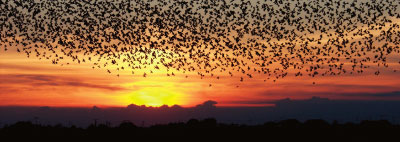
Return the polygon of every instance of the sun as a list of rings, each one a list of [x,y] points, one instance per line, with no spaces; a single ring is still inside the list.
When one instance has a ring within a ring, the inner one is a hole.
[[[155,87],[151,87],[149,88],[144,88],[134,92],[133,93],[130,98],[130,102],[137,105],[142,105],[154,107],[159,107],[163,105],[167,105],[169,106],[182,104],[183,103],[181,99],[182,94],[177,92],[172,91],[164,88]]]

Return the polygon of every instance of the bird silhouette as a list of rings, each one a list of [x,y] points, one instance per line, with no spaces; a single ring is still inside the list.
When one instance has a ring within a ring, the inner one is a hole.
[[[363,73],[373,65],[378,66],[374,74],[379,75],[379,68],[389,68],[388,61],[400,55],[399,38],[400,2],[396,0],[362,1],[352,0],[310,0],[285,1],[213,0],[167,1],[155,0],[121,0],[85,1],[67,0],[62,2],[49,0],[39,1],[16,0],[12,2],[7,1],[1,1],[0,12],[0,47],[6,51],[13,47],[17,48],[17,52],[42,59],[50,60],[54,64],[70,64],[62,61],[68,58],[76,63],[93,62],[93,68],[106,68],[109,74],[115,66],[117,72],[121,70],[132,69],[132,74],[137,70],[145,70],[143,77],[155,70],[167,70],[167,76],[176,76],[173,71],[185,73],[190,72],[197,73],[202,79],[207,75],[218,78],[225,73],[230,75],[241,74],[250,78],[254,78],[254,74],[259,74],[274,78],[274,82],[291,74],[295,76],[332,76],[337,75]],[[243,76],[239,81],[244,81]]]

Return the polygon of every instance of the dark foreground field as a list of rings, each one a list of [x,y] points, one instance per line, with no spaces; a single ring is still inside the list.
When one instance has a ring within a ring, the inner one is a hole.
[[[318,119],[301,122],[294,119],[285,120],[277,122],[268,122],[262,125],[251,126],[243,125],[217,123],[216,119],[208,119],[200,120],[192,119],[184,123],[173,123],[162,125],[156,125],[149,127],[139,127],[132,123],[128,122],[124,122],[117,126],[113,127],[108,124],[93,124],[86,128],[80,128],[73,126],[61,126],[63,125],[48,126],[37,124],[30,122],[20,122],[3,127],[0,131],[0,137],[5,138],[60,138],[72,138],[76,137],[97,138],[116,138],[147,139],[164,138],[185,139],[189,141],[204,139],[214,140],[219,139],[232,140],[237,139],[253,141],[257,139],[263,141],[285,141],[290,140],[297,141],[301,140],[316,141],[396,141],[400,140],[400,126],[391,124],[385,120],[363,121],[359,123],[351,123],[339,124],[335,122],[331,123]]]

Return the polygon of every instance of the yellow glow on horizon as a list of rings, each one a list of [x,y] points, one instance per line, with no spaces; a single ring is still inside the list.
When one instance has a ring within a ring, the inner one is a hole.
[[[159,107],[165,105],[171,106],[174,105],[179,105],[183,104],[182,97],[184,95],[178,92],[172,91],[169,89],[162,88],[156,87],[150,87],[148,88],[144,88],[134,92],[128,96],[128,101],[132,104],[149,106],[154,107]]]

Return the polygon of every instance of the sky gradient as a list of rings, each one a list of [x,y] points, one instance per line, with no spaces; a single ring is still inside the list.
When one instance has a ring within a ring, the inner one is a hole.
[[[176,5],[165,4],[159,9],[153,7],[155,2],[144,5],[129,3],[127,11],[121,3],[120,9],[107,7],[111,10],[100,16],[95,15],[105,10],[95,4],[86,3],[86,7],[94,8],[86,16],[79,15],[88,11],[63,3],[48,3],[64,6],[82,13],[66,13],[62,7],[58,12],[65,14],[64,16],[45,17],[50,10],[30,10],[21,6],[7,12],[21,14],[27,24],[22,24],[27,32],[20,29],[15,36],[11,36],[2,40],[27,40],[30,32],[39,39],[43,38],[44,43],[30,43],[35,48],[4,42],[0,44],[0,106],[55,106],[59,107],[124,106],[131,104],[151,106],[176,105],[191,107],[209,100],[218,102],[217,106],[270,106],[272,101],[288,98],[295,99],[307,99],[315,96],[337,100],[400,100],[400,52],[395,40],[384,46],[385,40],[374,41],[373,51],[363,52],[368,39],[399,39],[399,28],[391,28],[400,25],[400,19],[387,15],[393,11],[387,11],[375,20],[385,24],[373,28],[368,24],[362,24],[358,19],[370,20],[375,17],[376,10],[372,10],[374,16],[364,16],[370,12],[359,9],[352,13],[350,4],[342,1],[342,9],[338,6],[336,10],[343,12],[347,20],[331,20],[344,18],[332,13],[322,15],[333,11],[318,8],[325,7],[324,3],[308,4],[313,8],[319,9],[320,13],[315,13],[292,2],[285,2],[289,6],[268,2],[262,6],[255,1],[240,3],[246,10],[237,9],[240,1],[229,2],[230,9],[221,8],[222,0],[212,5],[223,12],[208,12],[207,7],[197,3],[193,8]],[[305,74],[314,72],[308,68],[321,64],[317,59],[325,59],[320,66],[327,67],[319,71],[321,73],[333,68],[327,66],[343,63],[346,69],[351,70],[352,61],[369,66],[363,73],[332,75],[310,77]],[[162,59],[173,60],[167,57],[176,57],[176,59],[187,59],[187,62],[173,62],[185,64],[182,68],[190,70],[184,73],[175,67],[169,67],[156,70],[152,67]],[[71,17],[80,18],[87,16],[104,18],[107,24],[100,22],[86,27],[77,22],[64,22]],[[257,71],[266,69],[255,64],[266,63],[271,60],[271,64],[267,64],[267,70],[290,73],[286,77],[275,80],[274,75],[268,76]],[[203,25],[190,22],[186,19],[166,26],[168,22],[178,21],[170,17],[184,17],[183,10],[194,11],[191,16],[194,20],[204,20]],[[185,47],[181,45],[183,40],[178,41],[175,35],[200,38],[204,41],[193,47],[199,49],[190,49],[189,42],[184,43]],[[98,47],[84,39],[92,39],[93,27],[108,27],[101,31],[103,35],[97,33],[98,42],[104,40]],[[146,15],[154,9],[165,12],[170,7],[176,8],[174,12],[168,11],[169,17],[156,16],[152,17]],[[132,65],[121,61],[127,56],[134,56],[132,68],[139,66],[132,76],[132,70],[124,70],[119,67]],[[133,41],[126,42],[117,36],[127,31],[132,31],[136,34],[135,38],[123,37]],[[116,17],[121,19],[123,27],[129,25],[131,29],[126,30],[110,26],[117,23],[111,20]],[[301,35],[292,41],[278,36],[290,30],[294,32],[283,35]],[[270,18],[268,22],[249,16],[262,7],[257,16],[264,14],[264,18]],[[285,20],[286,11],[294,9],[298,12],[291,17],[295,21]],[[312,28],[330,27],[324,32],[318,30],[314,33],[311,29],[309,19],[315,22]],[[51,35],[53,26],[63,25],[57,32],[70,34],[62,35]],[[107,53],[97,64],[94,60],[99,56],[95,51]],[[170,42],[159,47],[152,47],[153,43],[160,45],[164,37]],[[219,24],[219,29],[223,36],[213,32],[215,23]],[[160,17],[164,19],[164,25],[151,21]],[[51,50],[56,54],[64,53],[65,59],[59,60],[59,56],[54,57]],[[151,63],[147,65],[149,53],[157,53],[157,57],[151,56]],[[31,51],[29,59],[24,52],[18,53],[19,49]],[[352,28],[351,32],[340,35],[340,30]],[[296,24],[310,29],[301,31],[296,29]],[[37,20],[31,26],[31,17],[41,18],[46,20]],[[294,77],[295,72],[308,72],[300,77]],[[207,39],[217,37],[215,41],[204,42],[206,38],[203,34],[208,35]],[[40,22],[51,23],[45,28],[38,26]],[[284,59],[291,63],[300,63],[301,68],[293,64],[284,64]],[[337,57],[340,62],[323,63]],[[361,8],[369,8],[362,2],[356,2]],[[66,41],[76,44],[73,48],[62,42]],[[225,56],[230,56],[238,62],[234,64]],[[139,51],[143,47],[149,47],[150,52]],[[326,3],[328,8],[336,8],[335,4]],[[199,27],[208,29],[200,33],[196,31]],[[93,61],[75,60],[74,58],[84,59],[93,58]],[[334,22],[323,25],[321,19]],[[2,33],[14,32],[2,27]],[[276,44],[286,43],[278,51]],[[115,49],[119,60],[111,56]],[[248,55],[259,51],[263,53],[257,56]],[[359,61],[368,57],[372,58],[370,62]],[[81,52],[90,48],[92,53],[87,54]],[[229,43],[241,48],[225,47]],[[7,2],[10,7],[19,4],[12,2]],[[52,41],[43,35],[55,36]],[[197,66],[196,70],[190,71],[192,65]],[[5,14],[7,18],[17,16],[10,14]],[[342,51],[337,45],[346,45]],[[260,22],[257,27],[247,26]],[[198,73],[208,72],[201,78]],[[355,52],[368,53],[357,56]],[[386,58],[376,58],[379,53]],[[301,63],[299,59],[312,60]],[[112,13],[124,13],[118,17]],[[389,30],[393,35],[385,37]],[[145,10],[131,10],[135,9],[146,7]],[[355,13],[366,17],[358,18]],[[10,29],[17,25],[8,24]],[[265,7],[277,9],[268,11]],[[252,45],[261,42],[263,46]],[[316,14],[321,15],[319,19],[314,17]],[[232,78],[227,72],[233,71]],[[145,27],[140,31],[135,27]],[[280,27],[288,30],[275,30]],[[265,31],[255,30],[263,27]],[[224,30],[231,28],[232,33]],[[144,21],[138,20],[137,14]],[[337,21],[345,22],[337,25]],[[142,36],[138,31],[146,38],[136,38]],[[210,67],[216,69],[209,72]],[[134,20],[135,24],[127,23]],[[351,24],[355,27],[345,27]],[[288,48],[291,43],[294,48]],[[389,23],[381,22],[393,20]],[[69,27],[77,31],[72,32]],[[327,50],[327,46],[334,48]],[[220,19],[221,14],[225,21]],[[313,39],[321,37],[318,41]],[[217,44],[222,46],[214,48]],[[378,70],[380,75],[375,75]],[[160,36],[164,32],[168,34]],[[127,47],[131,49],[121,50]],[[258,32],[262,35],[254,34]]]
[[[291,76],[273,82],[269,80],[264,82],[261,74],[244,82],[240,82],[238,77],[221,76],[221,79],[209,78],[200,79],[197,75],[189,75],[187,79],[185,74],[178,74],[169,77],[161,73],[149,75],[145,78],[141,75],[132,75],[128,73],[120,73],[119,77],[114,74],[107,73],[106,69],[92,69],[89,63],[85,64],[55,65],[48,60],[40,60],[35,57],[28,58],[22,54],[18,54],[12,49],[7,51],[0,51],[0,74],[1,80],[0,105],[5,106],[56,106],[87,107],[95,105],[100,106],[126,106],[130,104],[153,106],[170,105],[194,106],[208,100],[217,101],[219,106],[257,106],[268,105],[270,101],[286,98],[299,99],[305,99],[315,96],[333,99],[348,100],[400,100],[398,95],[384,95],[400,91],[400,74],[387,69],[377,76],[370,72],[353,75],[306,77],[295,77]],[[391,68],[400,67],[394,64]]]

